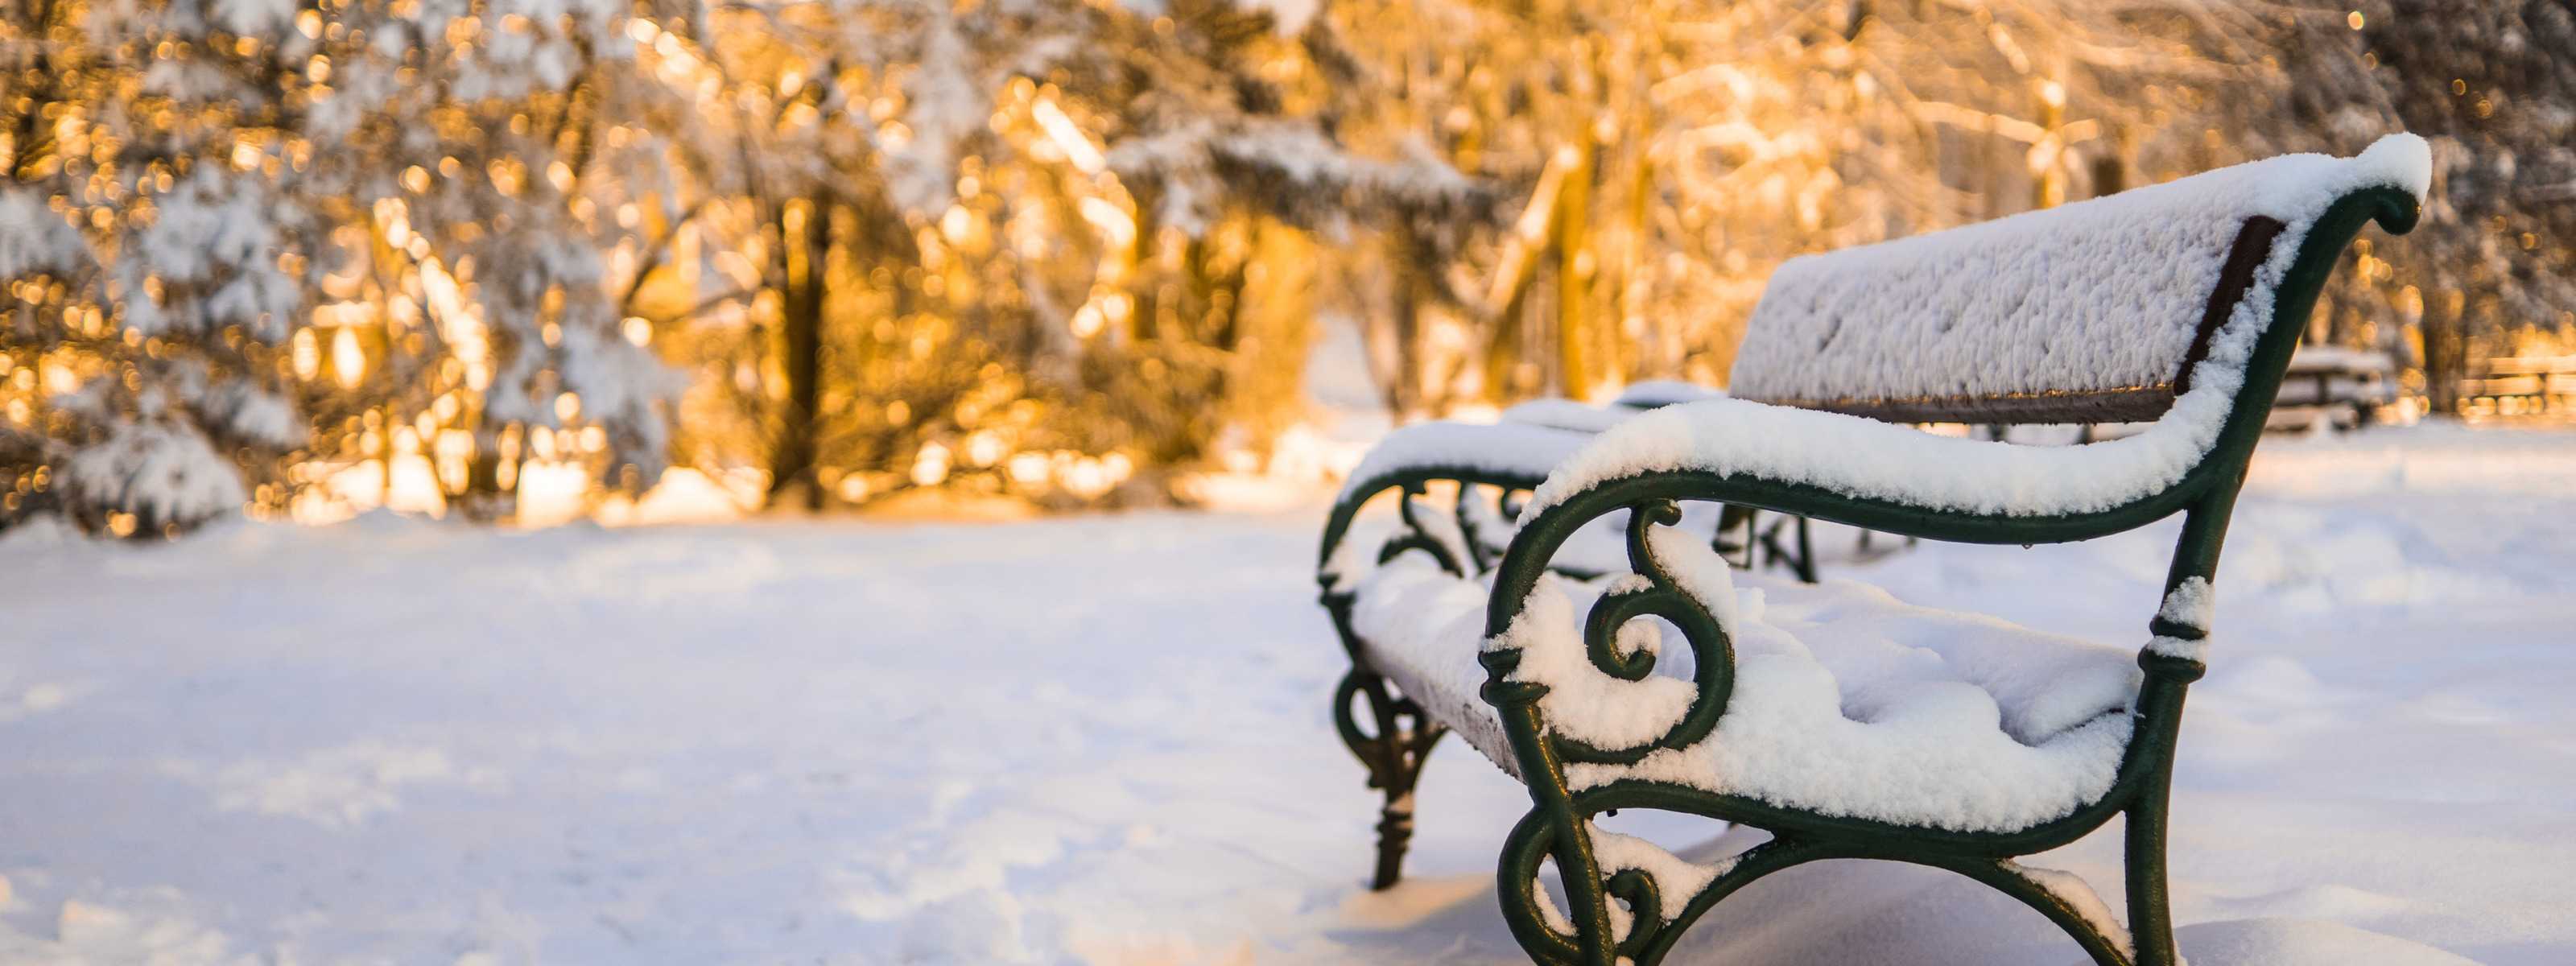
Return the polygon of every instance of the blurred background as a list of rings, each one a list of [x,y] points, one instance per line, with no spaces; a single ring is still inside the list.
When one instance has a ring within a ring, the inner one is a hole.
[[[222,515],[328,522],[378,506],[521,524],[632,510],[650,492],[690,492],[748,509],[1016,512],[1199,502],[1211,477],[1328,474],[1334,418],[1312,396],[1397,421],[1488,412],[1529,397],[1603,398],[1641,378],[1723,384],[1743,321],[1781,259],[2041,208],[2287,151],[2353,152],[2392,130],[2431,138],[2437,173],[2424,228],[2358,242],[2314,316],[2309,344],[2386,353],[2395,390],[2379,418],[2551,419],[2576,397],[2576,16],[2565,2],[1718,0],[814,0],[6,0],[0,36],[0,527],[56,516],[102,536],[172,537]]]

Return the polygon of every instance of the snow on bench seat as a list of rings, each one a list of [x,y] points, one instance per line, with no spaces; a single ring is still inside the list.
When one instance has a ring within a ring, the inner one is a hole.
[[[1364,489],[1374,491],[1385,477],[1402,472],[1422,470],[1456,470],[1499,478],[1538,480],[1594,438],[1590,432],[1513,422],[1486,424],[1441,420],[1402,427],[1381,440],[1349,475],[1336,501],[1348,501]]]
[[[1694,746],[1654,753],[1634,766],[1572,765],[1566,775],[1577,791],[1624,778],[1648,778],[1820,813],[1969,831],[2018,829],[2067,814],[2107,791],[2126,745],[2140,674],[2131,651],[2025,629],[1993,618],[1910,606],[1871,586],[1840,579],[1812,585],[1735,572],[1737,681],[1718,729]],[[1444,572],[1424,555],[1408,552],[1359,577],[1352,623],[1376,669],[1508,773],[1519,772],[1495,709],[1478,696],[1488,674],[1479,663],[1488,587]],[[1692,654],[1676,640],[1652,642],[1663,658],[1646,680],[1624,683],[1584,669],[1551,681],[1566,700],[1549,702],[1551,724],[1572,731],[1613,731],[1664,722],[1694,694]],[[1556,599],[1533,612],[1557,625],[1542,635],[1582,662],[1578,616],[1624,573],[1581,582],[1551,577],[1538,592]]]
[[[1592,435],[1654,408],[1721,397],[1724,392],[1677,381],[1653,380],[1632,385],[1608,406],[1595,406],[1564,399],[1541,399],[1514,405],[1494,424],[1441,419],[1400,428],[1375,445],[1348,477],[1337,499],[1347,500],[1386,476],[1409,470],[1468,470],[1499,478],[1539,480],[1590,440]]]

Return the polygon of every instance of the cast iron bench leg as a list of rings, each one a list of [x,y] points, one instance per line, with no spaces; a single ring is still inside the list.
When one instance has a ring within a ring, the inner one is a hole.
[[[1385,801],[1377,828],[1379,836],[1372,890],[1388,890],[1400,880],[1402,862],[1413,832],[1414,791],[1429,751],[1449,729],[1433,720],[1412,699],[1392,696],[1380,674],[1356,667],[1345,678],[1336,694],[1335,721],[1347,746],[1369,771],[1368,786],[1384,791]],[[1353,698],[1366,698],[1372,727],[1364,731],[1352,717]]]

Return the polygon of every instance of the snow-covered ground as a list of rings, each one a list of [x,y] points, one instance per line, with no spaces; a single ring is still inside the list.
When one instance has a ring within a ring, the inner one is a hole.
[[[1320,495],[1282,512],[1102,516],[995,525],[784,524],[490,531],[374,515],[336,526],[237,525],[168,545],[111,547],[24,529],[0,541],[0,963],[722,964],[727,963],[1508,963],[1520,960],[1494,909],[1489,871],[1501,836],[1527,803],[1517,785],[1454,742],[1428,768],[1411,881],[1391,895],[1364,891],[1376,802],[1331,731],[1324,704],[1343,663],[1311,591]],[[2198,964],[2576,962],[2576,459],[2576,434],[2421,428],[2267,442],[2229,542],[2211,677],[2194,689],[2179,771],[2173,866],[2185,947]],[[1825,863],[1762,882],[1703,921],[1673,963],[2068,965],[2080,954],[2034,914],[1946,874],[1877,863]],[[2035,549],[1930,545],[1826,573],[1877,582],[1912,602],[1992,611],[2040,628],[2132,646],[2143,638],[2172,528],[2085,544]],[[2035,861],[2080,872],[2115,893],[2113,835]],[[1719,835],[1716,826],[1629,812],[1612,824],[1681,847]]]

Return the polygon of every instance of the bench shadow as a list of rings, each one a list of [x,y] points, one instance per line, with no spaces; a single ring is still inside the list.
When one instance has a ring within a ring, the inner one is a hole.
[[[1894,862],[1836,859],[1793,868],[1761,880],[1716,906],[1686,933],[1665,962],[1670,966],[2064,966],[2085,960],[2080,948],[2042,916],[1999,892],[1949,872]],[[1326,938],[1373,962],[1420,962],[1454,966],[1527,963],[1501,915],[1490,874],[1471,873],[1407,880],[1385,895],[1356,891],[1340,909],[1346,926],[1325,931]],[[1678,853],[1693,862],[1712,862],[1768,840],[1760,830],[1738,827]]]
[[[1665,961],[1668,966],[2090,966],[2077,944],[2034,910],[1980,883],[1942,870],[1891,861],[1830,860],[1792,868],[1762,879],[1717,905],[1682,937]],[[1500,913],[1491,876],[1482,872],[1408,879],[1385,894],[1354,888],[1338,911],[1342,925],[1323,934],[1367,962],[1474,966],[1527,963]],[[2197,923],[2176,930],[2181,949],[2195,966],[2322,966],[2329,963],[2366,962],[2379,966],[2460,966],[2477,960],[2386,935],[2317,918],[2253,918]],[[1675,853],[1695,863],[1711,863],[1769,840],[1767,833],[1739,826]],[[2033,864],[2071,863],[2118,905],[2116,869],[2080,845],[2036,859]],[[2529,961],[2508,953],[2493,957],[2502,962]]]
[[[1492,874],[1477,872],[1446,876],[1410,877],[1382,894],[1355,888],[1338,911],[1345,926],[1324,931],[1327,939],[1347,947],[1370,962],[1420,962],[1451,966],[1479,966],[1528,963],[1501,914]]]

